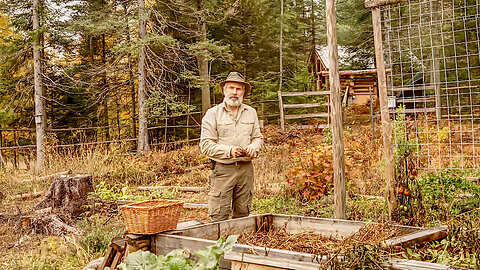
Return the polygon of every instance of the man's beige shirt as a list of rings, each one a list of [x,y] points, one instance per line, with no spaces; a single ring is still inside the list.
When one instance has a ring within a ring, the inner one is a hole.
[[[228,111],[224,102],[208,110],[202,120],[200,147],[202,153],[217,162],[225,164],[230,164],[239,161],[248,161],[252,159],[245,156],[231,159],[230,152],[233,146],[240,146],[244,148],[250,145],[254,147],[256,154],[260,149],[263,141],[263,137],[260,131],[258,117],[255,109],[243,103],[240,107],[236,118]]]

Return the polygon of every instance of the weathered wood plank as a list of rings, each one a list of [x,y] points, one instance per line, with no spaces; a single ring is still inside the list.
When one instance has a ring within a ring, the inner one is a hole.
[[[436,101],[436,98],[434,97],[413,97],[411,98],[397,98],[396,101],[398,103],[410,103],[431,102]]]
[[[328,128],[331,126],[327,124],[320,124],[318,125],[290,125],[288,128],[288,130],[298,130],[313,129],[317,129],[315,128],[321,129]]]
[[[436,108],[416,108],[414,109],[405,109],[404,112],[407,113],[431,113],[436,112]],[[395,113],[395,109],[389,109],[390,114],[391,113]]]
[[[392,137],[393,135],[393,128],[388,110],[387,93],[387,87],[385,65],[384,61],[383,46],[381,24],[381,15],[380,10],[377,6],[371,9],[372,15],[372,22],[374,38],[375,56],[376,62],[379,97],[381,114],[384,158],[386,167],[385,174],[387,185],[388,194],[387,197],[389,217],[391,219],[396,207],[395,193],[396,185],[394,166],[393,147]]]
[[[330,94],[330,91],[309,91],[307,92],[283,92],[281,93],[282,97],[303,96],[307,96],[322,95],[326,95]]]
[[[232,261],[232,269],[236,269],[233,266],[239,263],[249,267],[247,268],[241,268],[244,269],[260,270],[279,269],[291,269],[314,270],[318,270],[321,264],[317,263],[313,263],[304,261],[301,262],[288,259],[280,258],[274,258],[267,256],[263,256],[244,253],[230,252],[223,257],[226,259]]]
[[[327,113],[313,113],[309,114],[301,114],[289,115],[285,115],[285,119],[290,120],[294,119],[311,118],[318,118],[329,117],[329,114]]]
[[[385,240],[382,243],[383,246],[388,247],[398,245],[405,247],[415,244],[421,244],[426,242],[435,241],[443,238],[447,236],[447,232],[443,229],[434,228],[411,233],[406,235],[401,236]]]
[[[299,108],[314,108],[324,106],[328,106],[328,103],[307,103],[305,104],[285,104],[282,106],[286,109]]]
[[[208,204],[202,204],[188,203],[184,203],[183,208],[186,209],[208,209]]]
[[[140,191],[161,190],[164,189],[173,188],[179,191],[184,192],[199,192],[203,191],[207,189],[206,187],[184,187],[166,186],[141,186],[136,189]]]
[[[12,199],[17,200],[27,199],[36,198],[41,196],[45,194],[45,191],[38,191],[40,192],[35,192],[19,194],[12,196]]]
[[[453,269],[446,265],[425,262],[412,260],[403,259],[391,258],[388,263],[384,265],[390,269],[397,270],[444,270]]]
[[[340,70],[339,73],[340,76],[345,75],[370,75],[368,74],[374,75],[378,72],[377,71],[376,69],[367,69],[365,70]],[[329,71],[327,70],[319,72],[316,73],[319,74],[323,76],[327,76],[329,75]]]
[[[246,263],[242,262],[232,261],[231,269],[234,270],[281,270],[285,268],[280,268],[267,266],[250,263]]]
[[[341,92],[338,57],[337,28],[335,4],[335,0],[326,0],[325,8],[326,12],[327,36],[327,40],[330,66],[329,69],[329,83],[331,94],[331,127],[333,140],[333,166],[335,214],[335,218],[346,219],[346,202],[345,179],[345,159],[343,133],[343,124]]]
[[[396,92],[409,91],[428,90],[432,90],[434,89],[434,85],[430,84],[426,84],[428,85],[424,85],[416,86],[415,85],[409,86],[401,86],[393,87],[390,89]]]
[[[184,236],[200,238],[212,240],[217,240],[220,236],[224,236],[234,234],[240,234],[245,231],[253,232],[255,225],[255,218],[259,216],[265,216],[263,215],[252,215],[252,216],[219,222],[209,223],[178,231],[173,231],[172,234],[180,235]]]
[[[273,220],[273,226],[277,228],[285,228],[287,233],[294,234],[308,231],[318,233],[327,236],[338,238],[343,238],[351,235],[359,231],[359,230],[368,223],[357,221],[353,221],[337,219],[332,219],[316,218],[296,216],[286,215],[279,215],[275,214]]]
[[[110,246],[107,249],[106,253],[103,260],[98,269],[100,270],[104,270],[105,267],[110,266],[113,260],[114,260],[114,256],[116,251]]]
[[[408,1],[409,0],[365,0],[365,7],[368,8],[373,8],[385,5],[390,5]]]
[[[177,230],[182,230],[196,226],[203,225],[204,223],[202,221],[195,219],[196,220],[192,220],[183,222],[177,224]]]
[[[280,259],[294,262],[312,264],[316,265],[318,270],[318,262],[326,258],[320,258],[312,254],[302,253],[285,250],[275,249],[266,249],[263,247],[252,246],[239,244],[235,244],[232,252],[243,254],[253,254],[266,257],[273,259]],[[187,248],[193,251],[201,249],[206,246],[212,245],[217,241],[177,235],[159,234],[155,236],[155,244],[156,254],[166,254],[172,250],[180,248]],[[229,269],[230,265],[230,262],[221,257],[220,266]]]
[[[256,216],[248,216],[250,217],[239,218],[230,220],[227,222],[221,222],[219,223],[220,235],[225,235],[239,234],[239,235],[245,231],[248,231],[253,232],[255,228],[256,224]]]

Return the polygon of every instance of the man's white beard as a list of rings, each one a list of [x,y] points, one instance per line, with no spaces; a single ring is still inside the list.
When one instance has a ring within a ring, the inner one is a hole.
[[[230,106],[234,107],[238,107],[242,104],[243,100],[243,97],[239,97],[238,95],[238,99],[234,100],[233,98],[233,100],[229,97],[225,96],[224,99],[225,102]]]

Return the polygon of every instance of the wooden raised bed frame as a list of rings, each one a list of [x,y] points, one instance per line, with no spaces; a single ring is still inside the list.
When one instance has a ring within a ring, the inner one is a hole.
[[[308,231],[341,239],[357,232],[368,223],[366,222],[285,215],[273,214],[265,214],[195,226],[189,228],[162,233],[154,236],[152,250],[155,254],[166,254],[172,250],[182,248],[192,250],[198,250],[206,246],[214,244],[219,237],[256,231],[263,225],[272,225],[277,228],[285,228],[286,232],[293,234]],[[326,259],[312,254],[303,253],[284,250],[236,244],[231,252],[221,259],[220,264],[221,269],[263,270],[286,269],[317,270]],[[398,226],[399,230],[406,235],[384,242],[383,245],[420,243],[434,240],[445,237],[446,233],[440,229],[426,229],[418,227]],[[385,266],[386,269],[449,269],[448,266],[401,259],[392,258]],[[412,240],[411,235],[416,235]]]

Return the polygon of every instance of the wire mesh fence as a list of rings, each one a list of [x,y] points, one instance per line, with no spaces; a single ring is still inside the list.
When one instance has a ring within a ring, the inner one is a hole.
[[[392,70],[387,75],[390,110],[397,116],[394,125],[394,136],[396,159],[407,156],[411,163],[409,166],[425,169],[459,168],[466,169],[480,169],[480,40],[479,36],[480,16],[480,0],[411,0],[381,7],[383,39],[385,54],[386,68]]]

